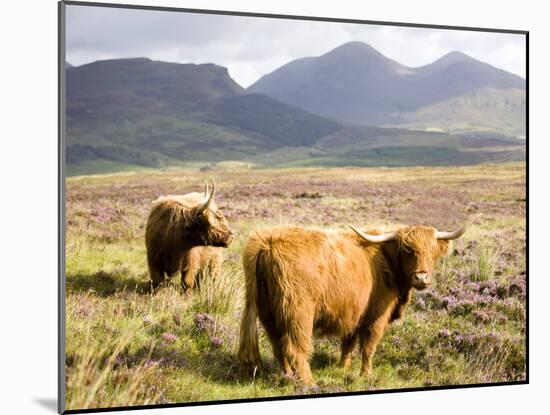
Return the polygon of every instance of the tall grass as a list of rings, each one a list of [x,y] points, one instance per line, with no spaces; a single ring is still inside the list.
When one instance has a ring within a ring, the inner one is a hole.
[[[100,340],[94,337],[90,319],[85,342],[86,346],[80,350],[75,360],[67,370],[67,394],[66,405],[68,409],[103,408],[130,405],[143,405],[156,402],[161,398],[160,389],[150,388],[155,369],[147,362],[153,350],[151,347],[148,356],[141,361],[130,366],[122,361],[120,357],[125,350],[138,335],[141,330],[140,325],[136,322],[127,326],[121,330],[113,330],[109,336]]]
[[[192,307],[197,311],[212,314],[224,315],[238,309],[242,297],[244,282],[241,269],[237,264],[224,263],[220,276],[215,277],[208,275],[201,280],[200,288],[196,290],[195,294],[196,298]]]
[[[471,276],[471,280],[478,282],[487,281],[494,277],[497,264],[499,259],[501,255],[501,251],[499,248],[483,247],[480,252],[476,260],[474,261]]]
[[[479,344],[475,350],[467,359],[472,376],[478,382],[491,382],[506,377],[506,372],[513,368],[522,374],[520,368],[523,364],[524,356],[521,356],[521,347],[518,341],[503,341],[501,338],[498,343],[486,342]],[[517,364],[518,360],[523,363]]]
[[[68,181],[69,194],[67,240],[67,408],[77,409],[171,402],[190,402],[301,394],[507,381],[525,379],[525,297],[520,288],[525,276],[524,238],[525,222],[523,215],[524,200],[524,166],[470,166],[461,171],[440,169],[346,169],[292,170],[300,177],[289,177],[289,171],[265,171],[224,173],[224,190],[232,199],[222,207],[238,237],[224,253],[225,263],[218,279],[206,274],[192,291],[182,291],[178,275],[151,295],[142,233],[152,196],[182,192],[182,182],[197,175],[171,171],[72,179]],[[318,388],[307,390],[283,376],[267,336],[259,324],[260,351],[266,370],[254,378],[242,376],[236,357],[244,287],[240,254],[247,238],[253,231],[281,224],[295,224],[332,230],[343,229],[350,220],[362,225],[383,218],[384,228],[391,229],[418,221],[452,227],[451,203],[444,202],[458,193],[477,204],[480,211],[493,212],[493,218],[469,230],[466,238],[456,241],[452,250],[436,267],[435,284],[428,290],[414,293],[414,302],[401,319],[393,323],[379,346],[370,378],[360,378],[360,352],[356,350],[350,371],[338,368],[339,338],[315,338],[312,368]],[[427,217],[415,199],[441,203],[441,216]],[[494,197],[504,197],[512,203],[494,210]],[[323,198],[294,197],[318,192]],[[488,179],[488,171],[498,182]]]

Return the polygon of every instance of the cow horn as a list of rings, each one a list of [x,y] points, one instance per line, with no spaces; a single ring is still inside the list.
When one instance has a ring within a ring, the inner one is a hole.
[[[398,233],[394,232],[389,232],[377,235],[373,235],[364,233],[361,231],[357,229],[352,225],[348,224],[349,227],[362,238],[369,242],[375,243],[379,243],[389,241],[396,239]]]
[[[436,231],[436,238],[440,240],[453,240],[458,238],[462,236],[471,225],[478,219],[482,216],[482,214],[478,214],[465,225],[461,228],[457,230],[451,232],[443,231]]]
[[[215,195],[215,182],[213,178],[212,181],[212,188],[210,192],[209,191],[208,183],[206,180],[205,185],[205,194],[203,202],[195,209],[195,214],[199,215],[200,214],[209,206]]]

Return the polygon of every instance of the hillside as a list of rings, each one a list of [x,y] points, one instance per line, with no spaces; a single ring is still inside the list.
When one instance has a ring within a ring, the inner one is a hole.
[[[495,131],[505,135],[525,138],[526,124],[526,100],[525,91],[520,89],[511,89],[503,90],[491,88],[484,88],[475,90],[460,96],[437,102],[414,111],[402,114],[401,121],[395,124],[400,127],[424,130],[438,130],[451,133],[488,132]]]
[[[183,161],[237,159],[285,145],[309,145],[341,128],[339,124],[276,101],[264,95],[248,94],[228,76],[227,69],[211,64],[200,65],[157,62],[144,58],[101,61],[74,68],[67,72],[67,163],[74,164],[95,160],[105,160],[156,167]]]
[[[67,73],[67,160],[69,174],[79,174],[188,165],[203,165],[228,160],[243,161],[261,166],[306,165],[432,165],[467,164],[496,160],[491,135],[476,139],[404,129],[354,126],[286,104],[266,95],[243,90],[229,75],[227,69],[213,64],[183,64],[159,62],[144,58],[100,61],[72,68]],[[516,140],[502,140],[498,147],[498,160],[523,160],[525,144]],[[413,127],[422,129],[423,113],[418,113],[415,118],[403,119]],[[397,63],[386,63],[388,68],[400,69]],[[426,146],[425,152],[410,148]]]
[[[407,67],[386,57],[367,44],[360,42],[349,42],[321,56],[304,58],[293,61],[264,76],[248,88],[249,92],[263,93],[285,103],[302,108],[310,112],[361,125],[406,125],[420,118],[424,124],[444,130],[448,124],[448,106],[436,104],[458,98],[463,100],[473,95],[480,96],[486,91],[498,91],[497,94],[486,94],[481,99],[484,103],[483,112],[475,115],[478,121],[466,130],[473,131],[478,128],[516,136],[525,136],[525,122],[502,128],[499,120],[508,119],[513,110],[512,122],[525,114],[525,81],[519,77],[472,58],[460,52],[451,52],[432,63],[418,68]],[[455,115],[448,131],[455,130],[454,125],[467,126],[471,124],[471,112],[460,112]],[[514,101],[517,105],[513,108],[502,108],[499,104],[503,99]],[[519,96],[523,92],[523,102]]]

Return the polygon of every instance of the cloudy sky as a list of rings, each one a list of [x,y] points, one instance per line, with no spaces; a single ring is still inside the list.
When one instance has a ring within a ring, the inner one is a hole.
[[[67,61],[75,66],[103,59],[134,57],[148,57],[155,60],[185,63],[215,63],[228,68],[230,74],[240,85],[247,87],[265,74],[294,59],[306,56],[318,56],[348,41],[362,41],[368,43],[386,56],[410,67],[425,65],[454,50],[459,50],[477,59],[525,78],[525,37],[521,35],[413,28],[357,24],[301,21],[293,20],[196,14],[172,12],[118,9],[84,6],[67,6],[67,28],[66,33]]]

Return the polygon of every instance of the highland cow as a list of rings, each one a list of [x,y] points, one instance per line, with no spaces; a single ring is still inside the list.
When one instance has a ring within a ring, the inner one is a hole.
[[[233,240],[233,234],[223,214],[217,207],[214,201],[215,189],[214,182],[210,193],[206,183],[204,195],[197,193],[189,193],[184,195],[166,196],[160,197],[154,201],[147,223],[145,237],[148,265],[153,288],[157,288],[164,280],[165,276],[171,277],[178,271],[182,272],[182,285],[193,285],[187,280],[185,268],[189,266],[189,261],[185,259],[191,249],[198,246],[204,246],[227,247]]]
[[[421,290],[431,285],[435,261],[448,252],[450,240],[459,238],[473,221],[455,232],[442,232],[432,227],[419,225],[402,228],[394,232],[384,233],[378,231],[362,232],[351,226],[353,232],[332,233],[295,227],[281,227],[257,232],[251,236],[243,250],[243,262],[246,284],[245,308],[242,316],[238,357],[242,364],[252,370],[261,365],[256,324],[259,318],[271,342],[273,353],[287,376],[295,376],[308,384],[313,382],[309,364],[313,333],[338,336],[341,340],[341,352],[340,365],[347,368],[351,363],[351,353],[359,342],[362,356],[361,375],[368,375],[372,369],[373,356],[386,328],[390,322],[400,317],[411,296],[412,288]]]
[[[199,287],[203,278],[210,276],[216,279],[221,274],[222,256],[219,248],[204,246],[197,246],[190,249],[182,258],[181,275],[182,275],[181,282],[182,288],[186,291],[192,289],[197,285]]]

